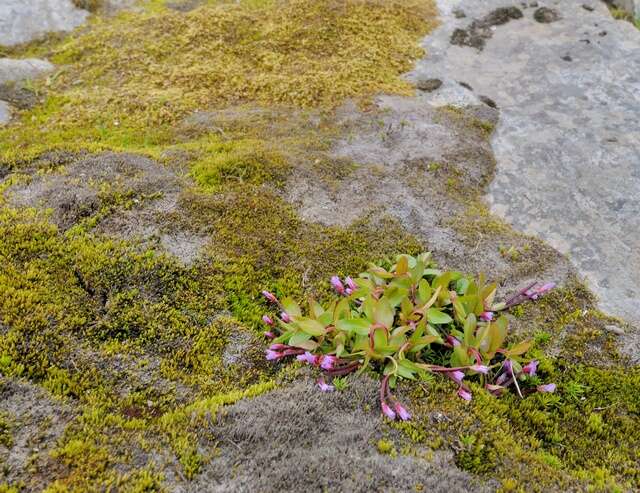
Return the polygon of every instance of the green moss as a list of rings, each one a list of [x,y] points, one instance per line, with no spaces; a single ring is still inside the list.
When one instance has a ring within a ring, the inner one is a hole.
[[[13,444],[13,437],[12,433],[13,427],[11,421],[9,417],[6,413],[0,413],[0,445],[7,448],[11,448]]]
[[[400,77],[422,53],[416,42],[434,26],[435,8],[432,0],[416,0],[397,2],[338,0],[288,0],[283,2],[212,2],[185,14],[157,6],[140,13],[124,13],[114,18],[94,18],[89,31],[71,36],[51,49],[53,62],[64,67],[37,88],[46,96],[46,103],[26,113],[10,130],[0,130],[0,161],[16,162],[53,148],[100,150],[108,149],[155,153],[159,146],[171,143],[173,126],[186,115],[197,109],[222,107],[241,102],[293,104],[297,106],[334,106],[349,97],[366,97],[382,92],[410,94],[412,86]]]
[[[379,439],[376,445],[379,453],[389,455],[394,455],[397,453],[394,446],[393,442],[383,439]]]

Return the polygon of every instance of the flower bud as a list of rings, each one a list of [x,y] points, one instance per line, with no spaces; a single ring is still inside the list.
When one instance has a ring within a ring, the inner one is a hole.
[[[461,398],[467,401],[470,401],[472,398],[472,396],[470,392],[462,387],[461,386],[458,390],[457,395]]]
[[[270,302],[274,303],[278,303],[278,300],[276,296],[268,291],[264,290],[263,292],[262,290],[262,295]]]
[[[552,383],[548,383],[550,384],[538,385],[536,389],[540,392],[545,393],[551,393],[555,392],[556,388],[556,384]]]
[[[338,276],[333,276],[330,281],[332,286],[337,293],[341,295],[345,294],[345,289],[343,284]]]
[[[528,363],[522,368],[522,372],[530,376],[535,376],[537,370],[538,362],[537,360],[533,360]]]
[[[381,402],[381,407],[383,414],[392,420],[395,420],[396,416],[395,412],[390,408],[386,402]]]

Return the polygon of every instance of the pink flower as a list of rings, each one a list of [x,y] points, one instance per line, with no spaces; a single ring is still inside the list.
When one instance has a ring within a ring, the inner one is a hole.
[[[267,350],[266,353],[266,359],[271,361],[272,360],[277,360],[283,357],[283,354],[275,351],[273,350]]]
[[[333,276],[330,281],[332,286],[337,293],[341,295],[345,294],[345,288],[340,279],[338,276]]]
[[[510,375],[506,373],[501,373],[503,374],[499,375],[495,382],[496,384],[501,386],[502,385],[510,379],[511,377]]]
[[[453,336],[451,335],[447,335],[446,340],[450,345],[454,347],[459,345],[461,344],[459,340]]]
[[[348,286],[345,290],[345,294],[348,296],[350,296],[353,292],[354,291],[350,288]]]
[[[457,395],[461,398],[467,401],[470,401],[472,398],[472,396],[470,392],[462,387],[461,386],[458,390]]]
[[[551,393],[555,392],[557,386],[553,383],[548,383],[550,384],[541,385],[537,386],[537,390],[540,392],[545,393]]]
[[[285,323],[290,323],[291,321],[291,319],[289,315],[284,310],[280,315],[281,320]]]
[[[410,419],[411,417],[408,411],[398,402],[394,403],[394,408],[397,415],[401,420],[406,421]]]
[[[538,364],[537,360],[532,360],[522,368],[523,373],[524,373],[530,376],[535,376],[536,374]]]
[[[551,282],[550,283],[546,283],[540,287],[536,288],[535,287],[528,290],[524,293],[526,296],[533,300],[535,300],[539,297],[545,294],[549,291],[555,287],[555,283]]]
[[[461,383],[464,377],[465,376],[463,372],[459,370],[456,370],[451,372],[447,372],[446,375],[458,384],[462,384]]]
[[[498,385],[486,384],[485,387],[492,395],[496,396],[500,396],[505,390],[504,386]]]
[[[490,321],[493,320],[494,314],[493,312],[489,311],[485,311],[483,312],[482,312],[480,316],[479,315],[480,320],[486,321]]]
[[[297,360],[299,361],[306,362],[311,365],[316,365],[317,363],[317,357],[315,356],[311,353],[307,351],[303,354],[301,354],[297,356]]]
[[[538,288],[537,291],[538,295],[543,295],[555,287],[557,285],[553,282],[548,282],[550,283],[545,283],[542,287]]]
[[[274,303],[278,303],[278,300],[276,296],[268,291],[264,290],[263,292],[262,290],[262,295],[270,302]]]
[[[345,283],[350,290],[353,291],[357,290],[357,286],[354,280],[350,277],[346,277],[345,279]]]
[[[269,348],[271,350],[276,351],[280,351],[284,350],[289,349],[289,346],[284,344],[277,343],[275,344],[271,344]]]
[[[487,366],[483,365],[476,364],[469,367],[472,370],[479,373],[486,374],[488,373],[489,369]]]
[[[332,355],[325,355],[320,358],[320,365],[322,369],[328,370],[332,369],[335,364],[337,360],[337,357]]]
[[[272,326],[274,323],[272,319],[267,315],[263,315],[262,320],[266,325]]]
[[[325,379],[319,378],[317,382],[318,387],[319,387],[322,392],[331,392],[335,390],[335,386],[328,384],[323,380]]]
[[[392,420],[395,420],[396,416],[395,412],[390,408],[386,402],[381,402],[381,407],[383,414]]]
[[[275,334],[273,332],[269,331],[265,331],[264,334],[265,337],[269,339],[273,339],[275,338]]]

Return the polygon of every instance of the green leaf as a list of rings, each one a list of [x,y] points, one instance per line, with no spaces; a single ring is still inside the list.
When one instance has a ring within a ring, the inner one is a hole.
[[[427,319],[429,323],[436,324],[447,324],[453,322],[453,320],[450,316],[443,312],[437,309],[433,308],[429,308],[427,311]]]
[[[453,350],[450,361],[451,367],[467,366],[471,364],[473,360],[467,353],[466,346],[461,344],[454,347]]]
[[[342,298],[340,302],[336,305],[333,316],[333,320],[334,322],[340,319],[347,318],[351,315],[351,311],[348,298]]]
[[[303,332],[300,332],[293,335],[289,340],[289,345],[300,348],[305,349],[310,351],[316,349],[319,345],[316,341],[310,340],[311,335],[307,334]]]
[[[284,309],[284,311],[292,317],[300,317],[302,314],[301,310],[299,306],[295,301],[288,297],[282,300],[281,303]]]
[[[505,356],[508,357],[518,356],[524,354],[530,349],[532,345],[532,340],[527,340],[529,341],[524,341],[517,344],[508,349],[505,353]]]
[[[408,271],[408,260],[407,256],[404,256],[404,255],[399,257],[396,266],[395,273],[398,277],[399,276],[405,275]]]
[[[477,325],[477,320],[474,314],[470,313],[467,317],[464,324],[464,336],[463,341],[465,345],[473,347],[475,343],[475,332]]]
[[[418,304],[421,305],[425,304],[431,296],[433,291],[430,285],[426,279],[421,279],[418,284]]]
[[[363,318],[357,318],[353,319],[343,319],[336,322],[336,329],[349,333],[354,332],[359,335],[368,335],[371,325],[371,321]]]
[[[318,321],[311,319],[303,319],[296,321],[296,325],[304,332],[313,336],[321,336],[325,334],[325,327]]]
[[[388,300],[392,307],[396,307],[407,297],[408,291],[406,288],[402,288],[394,285],[391,285],[385,292],[384,297]]]
[[[492,356],[496,351],[501,348],[507,336],[507,331],[508,321],[506,317],[502,316],[490,324],[491,330],[490,328],[491,335],[490,337],[489,352]]]
[[[332,311],[327,311],[320,315],[317,319],[317,320],[323,327],[327,327],[329,325],[333,322],[333,315]]]
[[[318,319],[325,311],[323,307],[313,299],[309,299],[309,306],[310,312],[313,317],[313,318]]]
[[[422,278],[424,274],[425,266],[424,262],[422,260],[418,259],[415,264],[410,270],[411,279],[414,284],[419,282]]]
[[[378,329],[374,331],[373,337],[374,345],[374,349],[379,350],[382,348],[387,346],[387,336],[386,332],[382,329]]]
[[[403,359],[398,364],[397,372],[399,376],[408,379],[414,380],[415,378],[414,374],[417,372],[417,368],[413,367],[413,366],[409,360]]]
[[[395,314],[391,304],[387,298],[383,296],[377,303],[374,309],[374,316],[373,318],[374,322],[381,324],[388,328],[392,327],[394,319]]]

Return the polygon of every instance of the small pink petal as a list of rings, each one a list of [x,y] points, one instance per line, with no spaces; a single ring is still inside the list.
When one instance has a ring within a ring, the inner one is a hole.
[[[463,372],[459,370],[456,370],[451,372],[447,372],[446,375],[458,384],[462,384],[461,383],[464,378],[464,372]]]
[[[446,338],[447,342],[453,347],[458,346],[461,344],[459,340],[453,336],[452,335],[448,335]]]
[[[389,407],[387,403],[383,402],[382,401],[381,406],[381,407],[383,414],[392,420],[395,420],[396,416],[395,412]]]
[[[274,323],[272,319],[267,315],[263,315],[262,320],[266,325],[272,326]]]
[[[411,417],[410,413],[398,402],[396,402],[394,406],[395,411],[397,415],[401,420],[406,421],[410,419]]]
[[[276,360],[282,358],[283,356],[282,354],[272,350],[267,350],[266,353],[266,359],[269,360]]]
[[[291,318],[290,317],[287,313],[283,311],[280,315],[281,320],[285,323],[289,323],[291,322]]]
[[[350,289],[353,291],[357,290],[357,286],[354,280],[350,277],[346,277],[345,279],[345,283],[348,287]]]
[[[265,331],[264,334],[265,337],[269,339],[273,339],[275,338],[275,334],[273,332],[269,331]]]
[[[273,303],[277,303],[278,301],[277,297],[272,293],[268,291],[264,290],[263,292],[262,290],[262,295],[269,301]]]
[[[316,365],[317,363],[317,357],[315,356],[311,353],[307,351],[303,354],[301,354],[297,356],[297,360],[299,361],[306,362],[311,365]]]
[[[467,401],[470,401],[472,398],[472,396],[470,392],[462,387],[461,386],[458,390],[457,395],[463,399]]]
[[[343,284],[338,276],[332,276],[330,281],[332,286],[337,293],[341,295],[345,293],[345,289]]]
[[[325,355],[320,358],[320,367],[326,370],[329,370],[333,368],[337,360],[336,356],[330,355]]]
[[[530,376],[535,376],[537,370],[538,362],[537,360],[533,360],[528,363],[522,368],[523,373],[524,373]]]
[[[556,388],[556,384],[552,383],[548,383],[550,384],[546,384],[537,386],[537,390],[540,392],[545,393],[551,393],[555,392]]]
[[[485,311],[483,312],[482,312],[479,318],[484,321],[489,321],[493,320],[494,314],[493,312],[489,311]]]
[[[271,344],[269,347],[270,350],[277,351],[285,350],[290,348],[290,346],[284,344],[278,343],[274,344]]]
[[[335,390],[335,386],[328,384],[321,378],[322,379],[318,379],[317,384],[321,391],[324,392],[331,392]]]
[[[486,374],[489,372],[489,368],[487,366],[483,365],[476,364],[469,367],[472,370],[478,373]]]

